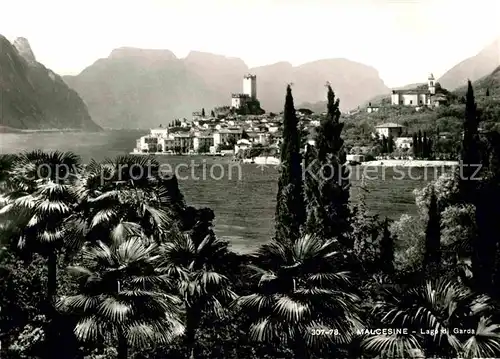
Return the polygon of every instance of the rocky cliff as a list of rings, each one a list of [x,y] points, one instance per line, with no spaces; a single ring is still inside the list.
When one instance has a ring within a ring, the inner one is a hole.
[[[78,94],[72,89],[68,87],[61,77],[37,62],[27,39],[21,38],[16,39],[12,44],[0,34],[0,124],[2,128],[39,130],[48,129],[76,129],[90,131],[100,130],[101,128],[93,122],[85,104]]]

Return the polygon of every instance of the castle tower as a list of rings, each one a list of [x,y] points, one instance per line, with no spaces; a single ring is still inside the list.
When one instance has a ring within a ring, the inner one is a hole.
[[[431,73],[428,78],[428,89],[431,95],[434,95],[435,93],[435,79],[432,73]]]
[[[249,96],[253,99],[257,99],[256,75],[253,75],[249,74],[244,76],[243,81],[243,93],[248,95]]]

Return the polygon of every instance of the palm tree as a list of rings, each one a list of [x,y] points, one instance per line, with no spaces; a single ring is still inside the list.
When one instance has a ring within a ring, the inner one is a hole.
[[[343,256],[334,250],[339,244],[335,241],[325,241],[313,236],[307,235],[300,238],[294,243],[279,243],[274,241],[261,247],[256,254],[255,260],[258,265],[253,264],[250,266],[260,278],[256,292],[239,298],[236,302],[237,307],[247,311],[253,318],[249,333],[253,340],[271,342],[275,340],[286,342],[294,352],[296,358],[308,358],[311,349],[317,349],[332,344],[341,345],[349,343],[354,336],[355,330],[362,327],[358,314],[359,308],[359,297],[353,292],[348,273],[337,270],[339,262],[343,261]]]
[[[8,172],[10,176],[9,187],[5,195],[6,201],[5,206],[0,210],[0,214],[10,227],[16,227],[19,240],[17,244],[21,248],[25,248],[30,252],[39,252],[47,258],[48,273],[47,298],[50,303],[54,301],[57,289],[57,259],[59,251],[64,248],[65,239],[73,237],[72,228],[66,221],[72,212],[77,199],[72,194],[71,188],[81,168],[79,157],[69,152],[67,153],[57,151],[50,153],[39,151],[31,151],[16,157]]]
[[[214,315],[220,319],[225,314],[224,307],[238,297],[231,289],[231,281],[228,275],[231,267],[232,254],[229,250],[229,243],[216,238],[211,230],[204,238],[195,231],[191,234],[185,233],[179,233],[162,246],[162,256],[163,261],[161,271],[178,282],[178,294],[183,298],[186,314],[186,327],[185,346],[187,355],[194,359],[196,336],[203,315]]]
[[[437,355],[441,357],[456,357],[464,354],[466,358],[481,357],[498,357],[500,353],[500,325],[492,324],[490,317],[493,310],[492,304],[488,297],[476,294],[469,289],[454,281],[447,279],[430,280],[416,288],[404,289],[400,288],[388,293],[385,301],[375,305],[374,313],[382,328],[407,328],[407,333],[367,336],[364,340],[362,345],[365,350],[390,357],[412,357],[412,351],[422,351],[427,355]]]
[[[2,194],[11,191],[15,187],[15,183],[12,182],[11,177],[12,170],[18,156],[13,154],[2,154],[0,157],[0,190]]]
[[[57,316],[54,307],[57,290],[57,270],[59,253],[67,253],[72,249],[69,245],[78,235],[73,225],[68,220],[74,208],[76,201],[71,189],[81,169],[79,157],[70,152],[44,152],[38,150],[11,157],[7,166],[2,166],[4,170],[2,177],[7,179],[4,183],[4,205],[0,211],[0,218],[4,220],[1,230],[3,235],[8,236],[9,244],[24,255],[38,253],[47,258],[47,278],[46,301],[44,310],[50,320],[48,325],[47,340],[49,350],[48,357],[52,357],[56,354],[50,352],[55,349],[55,342],[58,329],[55,323]]]
[[[141,231],[148,236],[159,238],[161,234],[166,232],[171,224],[169,213],[172,198],[159,171],[159,163],[152,158],[133,156],[121,156],[113,160],[107,160],[102,163],[91,161],[84,174],[79,180],[75,191],[80,203],[78,217],[86,219],[88,228],[87,239],[91,241],[102,240],[106,239],[111,242],[113,234],[124,232],[137,234]]]
[[[99,241],[92,245],[83,247],[81,255],[82,266],[69,267],[69,271],[74,275],[80,285],[80,294],[61,298],[58,304],[60,310],[81,316],[74,330],[76,337],[83,341],[117,341],[118,359],[126,359],[130,347],[141,347],[153,343],[167,343],[185,331],[179,318],[181,311],[179,298],[167,293],[172,285],[157,271],[159,256],[158,246],[143,236],[127,235],[120,239],[116,239],[109,245]]]

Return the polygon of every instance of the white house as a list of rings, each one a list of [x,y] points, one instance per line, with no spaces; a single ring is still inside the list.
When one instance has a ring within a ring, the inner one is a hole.
[[[367,108],[367,113],[377,112],[379,111],[379,107],[377,106],[372,106],[371,102],[370,102]]]
[[[141,136],[137,142],[137,148],[138,148],[143,152],[157,152],[158,141],[159,137],[157,136],[152,136],[150,133],[149,135]]]
[[[408,149],[412,147],[413,145],[413,138],[411,137],[399,137],[394,140],[396,148],[404,149]]]
[[[234,153],[236,154],[241,150],[245,150],[250,148],[251,147],[251,143],[249,140],[243,139],[239,139],[241,140],[238,140],[234,148]]]
[[[227,143],[230,137],[234,137],[236,141],[242,138],[242,130],[240,130],[220,129],[219,131],[214,133],[213,135],[213,139],[214,141],[213,145],[217,148],[218,145]]]
[[[380,137],[384,137],[389,138],[387,137],[391,136],[394,138],[400,137],[402,135],[404,127],[398,124],[394,123],[386,123],[376,126],[376,131],[379,136]]]

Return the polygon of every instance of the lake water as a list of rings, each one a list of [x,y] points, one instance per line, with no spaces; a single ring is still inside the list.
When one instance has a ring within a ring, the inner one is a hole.
[[[168,164],[177,171],[181,190],[188,204],[196,206],[205,206],[214,209],[216,217],[215,229],[218,236],[230,239],[234,248],[241,251],[252,249],[271,238],[274,228],[274,217],[278,170],[272,166],[260,168],[252,164],[235,164],[224,158],[211,158],[184,156],[158,156],[159,161]],[[107,131],[100,133],[41,133],[19,134],[0,134],[0,153],[15,153],[34,149],[71,151],[81,156],[82,160],[86,162],[93,158],[98,161],[131,152],[138,137],[144,135],[148,131]],[[366,195],[368,208],[383,217],[398,218],[402,213],[416,214],[413,191],[417,187],[422,187],[426,181],[435,178],[441,170],[435,172],[429,168],[425,174],[423,169],[396,169],[378,167],[363,171],[369,191]],[[351,173],[352,183],[351,198],[357,199],[361,175],[359,167]]]

